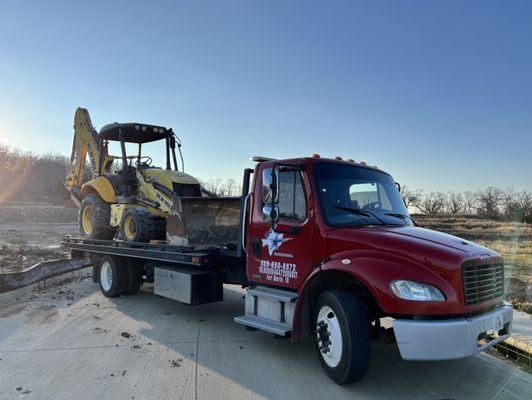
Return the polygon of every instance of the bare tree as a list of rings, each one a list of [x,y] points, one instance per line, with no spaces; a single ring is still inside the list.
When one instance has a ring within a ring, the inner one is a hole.
[[[416,190],[412,190],[405,186],[401,188],[401,195],[407,209],[411,207],[417,207],[418,203],[421,201],[423,195],[423,191],[419,189]]]
[[[449,192],[446,197],[446,208],[449,213],[456,214],[461,214],[464,209],[464,198],[462,194],[460,193]]]
[[[509,217],[517,219],[521,221],[532,221],[532,193],[526,191],[519,192],[514,195],[513,203],[511,207]]]
[[[233,179],[229,179],[225,182],[218,178],[214,179],[201,182],[202,186],[209,192],[216,196],[236,196],[240,195],[241,190],[241,186]]]
[[[468,214],[472,214],[477,211],[477,198],[475,193],[471,191],[467,191],[463,193],[464,209],[464,213]]]
[[[222,182],[220,178],[216,179],[211,179],[207,181],[202,181],[201,183],[204,188],[208,191],[216,196],[220,196]]]
[[[240,187],[234,179],[228,179],[224,185],[223,186],[225,195],[228,196],[238,196],[240,193],[241,189]]]
[[[431,192],[424,195],[421,200],[418,204],[417,207],[422,213],[427,214],[433,215],[442,212],[444,208],[445,196],[442,192]]]
[[[491,186],[487,188],[476,193],[476,198],[478,203],[477,208],[479,214],[490,217],[498,215],[500,207],[504,199],[504,194],[502,190],[495,187]]]
[[[515,198],[515,193],[513,188],[507,188],[503,191],[502,196],[502,201],[501,201],[503,209],[503,214],[507,216],[508,216],[512,213],[512,209],[515,203],[514,196]]]

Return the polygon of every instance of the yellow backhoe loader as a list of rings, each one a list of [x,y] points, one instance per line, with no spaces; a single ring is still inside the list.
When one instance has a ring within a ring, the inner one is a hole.
[[[64,182],[73,202],[79,207],[79,227],[83,237],[94,239],[119,239],[132,242],[148,242],[153,239],[165,239],[168,218],[172,213],[174,228],[167,227],[172,232],[173,244],[180,245],[187,245],[183,224],[179,222],[181,204],[180,197],[201,197],[206,192],[195,178],[183,172],[183,159],[181,151],[181,143],[172,130],[159,126],[137,123],[114,123],[104,126],[98,133],[92,125],[88,110],[81,108],[77,108],[74,120],[74,136],[70,170]],[[166,168],[153,166],[152,158],[141,153],[143,144],[162,140],[165,146]],[[108,155],[109,142],[119,142],[121,154],[117,156]],[[125,153],[127,143],[135,143],[137,152],[133,155]],[[181,159],[181,170],[179,170],[176,154],[176,146]],[[86,181],[87,170],[90,170],[90,180]],[[91,164],[86,165],[87,155]]]

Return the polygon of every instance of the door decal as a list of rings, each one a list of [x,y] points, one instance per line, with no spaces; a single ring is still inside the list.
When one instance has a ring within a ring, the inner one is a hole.
[[[262,242],[262,246],[268,246],[268,251],[270,256],[274,255],[274,252],[280,248],[283,243],[292,239],[293,238],[284,238],[284,233],[275,232],[271,227],[266,233]]]

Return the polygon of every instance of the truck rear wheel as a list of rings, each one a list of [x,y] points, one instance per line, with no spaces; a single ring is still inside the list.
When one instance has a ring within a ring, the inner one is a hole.
[[[79,212],[79,226],[82,237],[93,239],[112,239],[115,232],[113,228],[109,225],[110,217],[110,205],[101,199],[97,193],[90,192],[82,200]]]
[[[322,293],[319,297],[314,311],[315,333],[315,345],[321,365],[330,378],[338,384],[342,384],[361,380],[366,374],[369,367],[371,351],[370,344],[369,325],[364,308],[354,295],[344,290],[330,290]]]
[[[99,275],[99,283],[100,289],[104,296],[112,298],[122,295],[127,288],[129,283],[128,280],[128,274],[127,265],[121,265],[117,258],[105,255],[100,260],[98,271]]]
[[[142,268],[143,264],[137,260],[133,259],[128,259],[127,287],[125,289],[123,293],[125,295],[133,295],[137,293],[141,286],[143,281],[142,277],[143,273]]]
[[[154,218],[147,209],[140,207],[128,208],[123,214],[120,226],[120,231],[122,239],[129,242],[149,242],[153,238],[155,229],[154,222]]]

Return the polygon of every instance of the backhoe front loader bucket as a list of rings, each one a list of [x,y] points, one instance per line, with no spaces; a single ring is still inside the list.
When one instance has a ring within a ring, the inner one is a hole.
[[[197,247],[228,246],[236,246],[238,238],[238,230],[240,214],[240,207],[241,201],[240,197],[181,197],[181,212],[178,205],[173,207],[167,222],[167,243],[175,245],[185,245]]]

